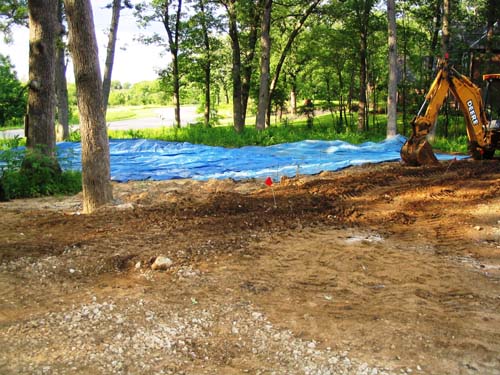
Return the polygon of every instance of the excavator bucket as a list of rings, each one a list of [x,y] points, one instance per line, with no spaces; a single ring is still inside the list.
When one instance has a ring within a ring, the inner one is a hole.
[[[430,144],[427,140],[425,136],[421,137],[411,136],[406,142],[401,149],[400,154],[403,161],[408,164],[413,166],[437,164],[438,161],[434,153]]]

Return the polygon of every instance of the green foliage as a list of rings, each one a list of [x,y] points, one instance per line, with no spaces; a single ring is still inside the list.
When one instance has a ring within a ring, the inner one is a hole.
[[[109,130],[109,138],[120,139],[152,139],[175,142],[185,142],[225,147],[239,147],[251,145],[267,146],[280,143],[285,143],[306,140],[342,140],[353,144],[357,144],[367,141],[380,141],[386,138],[386,114],[371,114],[369,118],[369,131],[361,132],[357,131],[354,117],[350,119],[348,123],[340,127],[338,113],[333,116],[331,114],[315,116],[312,127],[308,127],[306,119],[290,121],[286,118],[280,123],[261,131],[257,131],[254,127],[246,126],[242,133],[236,133],[232,125],[219,125],[209,128],[205,127],[200,123],[178,129],[169,127],[137,130]],[[467,153],[467,139],[465,133],[465,125],[453,126],[453,132],[447,137],[443,137],[441,129],[444,118],[440,117],[438,127],[438,134],[433,144],[436,149],[445,152],[452,152]],[[81,138],[79,132],[72,132],[69,141],[79,142]],[[398,132],[403,135],[403,123],[400,115],[398,126]],[[407,124],[406,128],[408,132],[411,127]],[[317,102],[318,107],[322,104]]]
[[[56,161],[52,158],[46,156],[37,151],[29,151],[16,148],[0,152],[0,191],[1,199],[8,199],[32,197],[36,197],[48,195],[70,195],[78,193],[82,188],[81,173],[74,171],[61,171]],[[12,144],[17,143],[14,140]]]
[[[454,138],[447,138],[440,136],[436,137],[432,142],[433,149],[440,151],[450,153],[456,152],[457,153],[467,154],[468,150],[467,151],[468,140],[466,135],[464,135]]]
[[[140,105],[164,105],[168,104],[167,96],[158,80],[153,81],[147,81],[139,82],[131,86],[124,84],[123,85],[118,81],[113,81],[113,85],[111,89],[109,100],[109,106],[116,106],[131,105],[135,106]]]
[[[253,127],[246,127],[242,133],[236,133],[232,125],[222,126],[217,126],[210,128],[205,127],[200,124],[186,127],[180,129],[167,127],[152,129],[115,131],[109,131],[110,138],[121,139],[153,139],[176,142],[189,142],[195,144],[201,144],[226,147],[239,147],[251,145],[267,146],[287,142],[293,142],[310,139],[329,140],[341,139],[353,143],[359,143],[369,140],[382,140],[386,134],[382,132],[373,132],[357,133],[349,131],[338,133],[332,125],[331,116],[320,116],[315,119],[313,127],[308,127],[306,120],[298,121],[291,124],[286,121],[281,124],[268,128],[262,131],[258,131]],[[79,134],[75,133],[71,136],[71,141],[79,141]]]
[[[28,17],[27,0],[2,0],[0,3],[0,32],[3,33],[4,39],[7,42],[12,42],[12,33],[11,29],[13,25],[20,25],[27,26]]]
[[[0,127],[20,125],[23,123],[23,117],[25,112],[27,99],[26,92],[21,82],[17,78],[9,58],[0,54]]]
[[[0,152],[5,151],[25,145],[25,138],[16,135],[14,138],[4,138],[0,139]]]

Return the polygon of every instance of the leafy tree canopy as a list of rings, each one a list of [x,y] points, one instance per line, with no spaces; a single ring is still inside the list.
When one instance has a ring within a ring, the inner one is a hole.
[[[4,126],[17,124],[21,122],[25,112],[26,106],[26,92],[21,82],[17,78],[12,64],[9,58],[0,54],[0,126]]]
[[[2,0],[0,3],[0,32],[3,33],[4,39],[7,42],[12,42],[12,34],[11,27],[14,25],[22,25],[27,26],[28,13],[27,8],[27,0]]]

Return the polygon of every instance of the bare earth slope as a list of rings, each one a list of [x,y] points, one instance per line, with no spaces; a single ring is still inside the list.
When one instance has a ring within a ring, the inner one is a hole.
[[[500,374],[500,162],[455,161],[428,168],[411,168],[392,163],[351,168],[340,172],[283,180],[269,188],[260,181],[197,181],[137,182],[113,186],[118,203],[89,216],[78,214],[80,197],[19,200],[0,204],[0,374],[38,373],[197,374],[420,374]],[[174,263],[167,271],[152,271],[150,265],[159,254],[169,257]]]

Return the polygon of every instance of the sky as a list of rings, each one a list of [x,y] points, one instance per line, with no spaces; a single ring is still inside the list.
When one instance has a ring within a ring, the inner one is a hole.
[[[162,55],[163,49],[156,46],[146,46],[135,40],[142,31],[138,29],[131,9],[126,9],[121,12],[113,71],[112,80],[118,80],[122,82],[136,83],[141,81],[154,80],[157,76],[156,71],[166,66],[169,60],[168,55]],[[14,42],[7,46],[0,35],[0,54],[9,55],[18,77],[21,81],[27,81],[28,75],[29,32],[27,28],[21,27],[14,27]],[[101,75],[103,74],[107,41],[108,30],[111,19],[111,10],[103,8],[110,0],[92,0],[95,27],[98,44],[101,70]],[[67,70],[67,78],[68,82],[74,82],[73,67],[71,62]],[[160,24],[153,25],[153,30],[159,33],[164,33]]]

